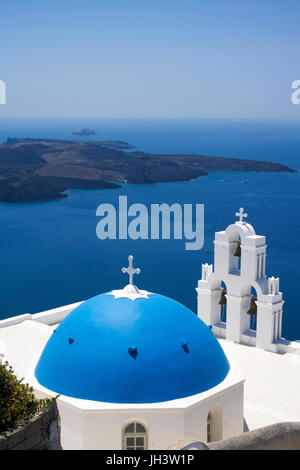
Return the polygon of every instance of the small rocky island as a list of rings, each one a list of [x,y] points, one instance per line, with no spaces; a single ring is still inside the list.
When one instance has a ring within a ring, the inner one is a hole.
[[[94,135],[97,133],[94,130],[86,128],[82,128],[84,129],[79,129],[73,132],[72,135],[79,136],[89,136]]]
[[[67,140],[20,138],[9,138],[4,144],[0,145],[0,202],[18,202],[48,200],[66,197],[65,190],[70,189],[100,189],[120,187],[121,182],[146,184],[160,182],[166,182],[185,181],[202,176],[212,171],[253,171],[276,172],[291,172],[295,171],[286,166],[278,163],[190,154],[186,155],[178,154],[150,154],[140,151],[124,151],[135,148],[124,141],[105,141]]]

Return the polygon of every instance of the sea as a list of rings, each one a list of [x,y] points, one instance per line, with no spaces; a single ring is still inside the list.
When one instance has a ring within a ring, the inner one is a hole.
[[[87,299],[103,292],[121,288],[128,282],[127,275],[121,272],[122,267],[127,266],[129,253],[134,256],[134,265],[142,270],[133,281],[140,288],[172,297],[196,313],[197,301],[195,288],[200,277],[202,263],[213,263],[214,233],[223,230],[236,220],[235,213],[242,206],[248,214],[247,221],[253,225],[257,234],[267,236],[267,275],[280,277],[280,288],[284,297],[283,336],[289,339],[300,339],[299,277],[300,261],[300,121],[170,120],[67,119],[45,120],[0,119],[0,144],[10,137],[75,139],[71,132],[79,128],[92,128],[98,133],[85,139],[123,140],[146,152],[161,153],[199,154],[279,162],[299,171],[294,173],[228,172],[213,172],[206,176],[186,182],[162,183],[147,185],[122,184],[120,189],[98,190],[68,190],[66,198],[50,201],[23,203],[0,203],[0,319],[26,313],[33,313]],[[96,235],[96,228],[99,218],[96,214],[97,207],[104,203],[114,204],[117,209],[120,195],[127,196],[128,204],[141,203],[148,207],[154,203],[204,204],[204,244],[202,250],[185,250],[185,240],[100,240]]]

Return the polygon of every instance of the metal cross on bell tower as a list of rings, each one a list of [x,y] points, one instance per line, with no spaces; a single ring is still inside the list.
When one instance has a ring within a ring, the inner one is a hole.
[[[133,256],[131,255],[128,256],[129,265],[127,268],[123,267],[122,270],[123,273],[127,273],[129,276],[129,284],[132,285],[133,285],[133,275],[136,274],[140,274],[141,271],[140,268],[134,268],[133,265]]]
[[[239,222],[245,223],[244,222],[243,218],[247,218],[248,217],[247,213],[245,213],[243,208],[240,208],[238,213],[237,211],[235,215],[237,217],[239,217]]]

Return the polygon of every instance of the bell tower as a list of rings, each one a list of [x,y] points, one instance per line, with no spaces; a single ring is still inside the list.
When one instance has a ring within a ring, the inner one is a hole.
[[[202,279],[198,281],[198,286],[196,290],[198,294],[198,316],[211,326],[216,335],[238,343],[249,344],[272,351],[277,351],[276,343],[281,337],[282,311],[282,294],[279,290],[279,278],[266,278],[266,252],[267,248],[265,236],[256,235],[254,228],[243,220],[248,217],[242,207],[235,215],[240,219],[234,223],[230,225],[223,231],[215,233],[214,248],[214,265],[202,264]],[[226,308],[226,315],[223,314]]]

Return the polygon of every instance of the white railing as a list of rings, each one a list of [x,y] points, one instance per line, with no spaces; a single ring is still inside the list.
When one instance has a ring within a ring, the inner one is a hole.
[[[72,304],[33,314],[28,313],[0,320],[0,328],[8,327],[9,326],[16,325],[24,321],[29,320],[33,320],[50,326],[59,323],[70,313],[83,302],[78,302]]]

